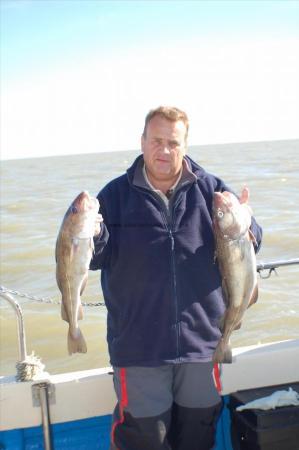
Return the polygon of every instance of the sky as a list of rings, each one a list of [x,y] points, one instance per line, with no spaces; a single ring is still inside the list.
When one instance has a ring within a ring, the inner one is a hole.
[[[119,0],[1,0],[1,71],[0,75],[1,103],[1,159],[9,159],[138,149],[145,116],[149,110],[162,104],[173,105],[186,111],[190,121],[189,145],[197,145],[299,138],[299,1],[243,0],[225,1],[177,0]]]

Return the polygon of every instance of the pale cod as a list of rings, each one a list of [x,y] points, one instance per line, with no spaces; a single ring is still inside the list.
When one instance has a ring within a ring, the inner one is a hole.
[[[222,193],[218,192],[214,192],[213,207],[213,224],[216,248],[216,257],[222,278],[222,285],[223,293],[226,304],[226,310],[220,325],[222,336],[218,344],[214,353],[213,360],[216,363],[232,363],[232,354],[229,342],[230,336],[234,330],[240,328],[242,319],[246,310],[249,306],[257,301],[258,294],[256,264],[256,259],[253,245],[254,237],[250,230],[252,212],[248,204],[249,192],[247,188],[244,188],[239,201],[235,195],[226,191]]]
[[[87,348],[86,343],[78,324],[78,320],[83,319],[83,311],[80,297],[87,283],[89,266],[94,248],[93,237],[95,230],[96,219],[98,218],[99,203],[97,199],[90,196],[87,191],[82,191],[76,198],[68,209],[65,215],[57,238],[56,247],[56,277],[57,283],[62,295],[61,315],[63,320],[69,322],[68,341],[68,350],[69,354],[78,353],[87,353]]]

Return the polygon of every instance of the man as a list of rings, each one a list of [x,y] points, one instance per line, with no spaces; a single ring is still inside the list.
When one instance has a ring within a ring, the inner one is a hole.
[[[221,180],[206,172],[186,155],[187,139],[189,125],[187,115],[177,108],[159,107],[147,115],[141,141],[142,153],[124,175],[110,182],[98,195],[103,222],[100,233],[95,237],[95,252],[90,269],[102,269],[101,281],[108,312],[108,330],[107,335],[110,358],[114,369],[114,383],[118,401],[115,411],[111,437],[111,449],[132,450],[208,450],[214,446],[215,425],[221,409],[221,401],[212,377],[212,356],[220,337],[218,323],[225,310],[222,294],[220,273],[214,261],[215,247],[211,220],[213,192],[230,190]],[[253,218],[251,228],[259,248],[261,240],[261,230]]]

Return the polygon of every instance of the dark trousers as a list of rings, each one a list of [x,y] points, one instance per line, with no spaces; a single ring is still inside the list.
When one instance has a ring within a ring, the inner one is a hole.
[[[114,420],[111,436],[111,450],[211,450],[214,445],[217,420],[221,411],[222,403],[212,377],[212,365],[208,362],[174,366],[161,366],[161,368],[133,368],[125,369],[115,368],[115,376],[114,381],[118,402],[114,412]]]

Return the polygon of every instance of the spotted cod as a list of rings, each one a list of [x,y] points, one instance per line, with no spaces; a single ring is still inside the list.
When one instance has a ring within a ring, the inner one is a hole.
[[[220,324],[220,328],[222,336],[214,352],[213,359],[214,363],[232,363],[232,352],[229,343],[230,336],[234,330],[240,328],[242,319],[247,308],[257,301],[258,294],[256,264],[256,259],[253,245],[254,237],[250,230],[251,218],[252,212],[248,205],[249,193],[248,189],[244,188],[239,201],[235,195],[229,192],[215,192],[213,202],[213,224],[216,248],[216,257],[222,278],[222,285],[223,293],[226,305],[226,310]]]
[[[62,295],[61,315],[63,320],[69,322],[68,341],[68,350],[69,354],[78,353],[87,353],[87,346],[84,338],[77,321],[83,318],[83,311],[81,301],[81,296],[87,283],[89,266],[94,248],[93,243],[93,236],[95,232],[95,223],[99,208],[99,203],[97,199],[90,196],[87,191],[82,191],[76,198],[68,209],[65,215],[57,238],[56,247],[56,278],[59,289]]]

